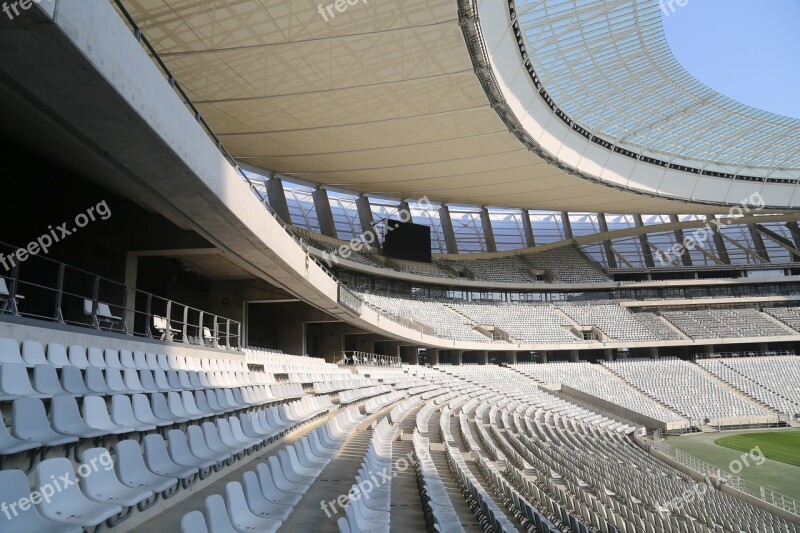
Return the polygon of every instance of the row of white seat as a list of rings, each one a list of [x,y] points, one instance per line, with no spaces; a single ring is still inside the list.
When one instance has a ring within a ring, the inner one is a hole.
[[[46,398],[66,394],[81,396],[92,395],[105,395],[119,393],[159,392],[193,390],[204,390],[216,388],[259,387],[270,401],[275,401],[304,396],[302,384],[266,384],[250,379],[255,373],[225,372],[206,372],[166,370],[143,370],[89,367],[85,369],[71,366],[58,369],[50,365],[35,365],[30,372],[24,365],[13,363],[2,363],[0,367],[0,401],[11,400],[21,397],[35,397]]]
[[[204,511],[192,511],[183,516],[181,523],[181,533],[228,533],[246,531],[274,532],[278,529],[344,443],[351,433],[365,419],[356,405],[342,411],[330,421],[275,455],[268,457],[266,465],[262,463],[256,466],[256,472],[249,471],[244,474],[244,486],[238,482],[228,482],[225,497],[217,494],[206,497]]]
[[[430,444],[429,439],[420,435],[416,428],[413,434],[413,441],[415,471],[421,500],[423,504],[426,523],[430,526],[429,530],[434,529],[440,533],[463,533],[464,529],[448,495],[437,468],[430,455]],[[434,405],[429,402],[426,407]]]
[[[170,392],[166,396],[161,393],[111,396],[110,412],[103,397],[88,396],[83,399],[82,413],[75,398],[71,396],[58,396],[52,400],[49,418],[42,400],[34,398],[21,398],[12,403],[10,434],[3,423],[0,427],[0,455],[8,455],[41,447],[51,447],[74,443],[79,440],[109,435],[151,431],[157,428],[217,416],[258,405],[254,400],[250,404],[244,396],[238,397],[228,390],[190,392]],[[310,397],[258,411],[255,416],[260,416],[269,426],[282,427],[281,420],[296,421],[304,419],[311,413],[327,409],[333,406],[328,396]]]
[[[396,391],[371,398],[365,402],[365,409],[367,414],[372,414],[377,412],[388,405],[406,397],[406,393],[397,391]]]
[[[339,399],[340,403],[345,404],[351,403],[372,396],[379,394],[391,392],[393,388],[387,385],[378,385],[378,386],[342,391],[339,395]]]
[[[376,426],[353,485],[348,493],[348,504],[345,508],[345,516],[337,520],[340,533],[359,533],[364,532],[389,533],[391,512],[392,458],[392,443],[397,437],[399,428],[390,424],[384,417]],[[366,480],[370,480],[371,488],[367,493],[361,493],[367,489]],[[372,479],[380,479],[379,483],[372,483]]]
[[[31,366],[42,364],[49,364],[59,367],[67,366],[109,368],[156,369],[169,370],[226,371],[246,372],[248,369],[245,361],[222,358],[167,355],[140,351],[108,349],[93,347],[86,348],[79,345],[66,346],[56,343],[48,343],[46,348],[38,341],[26,340],[20,345],[15,339],[0,338],[0,363],[19,363]]]
[[[12,531],[42,533],[83,530],[104,523],[114,525],[129,517],[135,508],[146,509],[156,503],[160,497],[171,498],[181,487],[186,488],[203,478],[259,448],[298,423],[327,411],[333,405],[319,397],[316,402],[289,416],[276,408],[196,425],[189,425],[185,431],[175,429],[168,431],[166,440],[159,434],[145,435],[142,448],[136,440],[125,440],[117,443],[114,458],[106,448],[91,448],[82,452],[77,483],[73,464],[66,458],[47,459],[37,464],[34,470],[35,485],[41,492],[56,479],[64,480],[63,485],[51,495],[25,510],[11,522]],[[0,500],[13,503],[32,496],[25,474],[18,470],[0,471]],[[289,464],[285,458],[281,458],[280,467],[286,468]],[[83,474],[83,464],[92,467],[88,474]],[[278,483],[274,476],[264,484]]]

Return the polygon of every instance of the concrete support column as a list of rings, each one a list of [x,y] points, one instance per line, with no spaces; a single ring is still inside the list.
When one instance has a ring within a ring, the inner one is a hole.
[[[604,240],[603,245],[609,269],[610,268],[617,268],[616,256],[614,254],[611,240]],[[599,227],[601,232],[609,232],[606,217],[604,213],[598,213],[598,219]]]
[[[548,362],[548,352],[546,351],[540,351],[538,354],[538,363],[543,364],[549,363]]]
[[[509,364],[516,364],[517,362],[517,352],[515,351],[507,351],[506,354],[506,362]]]
[[[275,213],[284,223],[288,224],[292,223],[287,201],[281,179],[273,176],[266,180],[265,183],[268,199],[270,206]]]
[[[426,355],[427,361],[429,365],[438,365],[440,361],[440,349],[434,348],[428,348],[426,351]]]
[[[604,349],[604,359],[607,361],[613,361],[613,349]]]
[[[562,223],[564,230],[566,239],[573,239],[573,234],[570,221],[568,212],[561,212]]]
[[[651,268],[655,268],[653,256],[646,233],[642,233],[639,237],[640,245],[642,249],[644,259],[646,267]],[[636,228],[643,228],[644,226],[642,218],[640,214],[633,215]]]
[[[442,204],[439,209],[439,217],[445,241],[447,253],[452,254],[458,253],[458,249],[453,227],[452,220],[450,216],[448,205]]]
[[[488,210],[486,207],[482,207],[480,213],[480,218],[486,246],[487,252],[496,252],[497,250],[495,239]]]
[[[569,361],[572,362],[578,362],[579,360],[579,351],[577,350],[570,350],[569,353]]]
[[[649,352],[650,350],[650,356],[654,359],[659,359],[659,348],[657,347],[650,347]]]
[[[684,266],[692,266],[692,261],[691,256],[688,249],[682,246],[682,250],[681,259]],[[684,243],[684,234],[682,229],[674,229],[674,235],[677,243]],[[677,215],[669,215],[670,223],[679,223],[680,221]]]
[[[724,264],[730,265],[731,261],[727,249],[725,242],[715,222],[717,218],[713,215],[708,215],[705,219],[709,222],[709,226],[712,228],[713,240],[717,255]]]
[[[755,250],[758,256],[762,258],[765,262],[769,262],[769,255],[762,236],[758,229],[756,228],[755,224],[748,224],[748,227]]]
[[[377,247],[377,236],[374,227],[374,219],[370,204],[369,198],[361,194],[356,200],[356,206],[363,235],[372,234],[364,240],[371,242]]]
[[[449,350],[449,360],[450,364],[454,364],[461,365],[463,360],[463,350]]]
[[[485,350],[483,351],[479,351],[475,352],[475,356],[476,355],[478,360],[478,364],[488,365],[489,363],[489,352]]]
[[[528,247],[535,247],[535,237],[533,232],[531,223],[530,218],[530,211],[524,208],[521,212],[521,218],[525,240],[525,245]]]
[[[338,238],[337,231],[335,225],[329,200],[326,189],[318,188],[312,192],[312,196],[316,212],[321,233],[326,236],[334,238]]]
[[[408,222],[413,223],[412,215],[408,201],[402,200],[399,205],[398,210],[398,217],[401,222]]]

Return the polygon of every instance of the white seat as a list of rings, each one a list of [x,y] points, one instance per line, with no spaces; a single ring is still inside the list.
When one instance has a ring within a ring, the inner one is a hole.
[[[75,345],[70,345],[68,351],[68,355],[70,364],[79,368],[84,369],[90,366],[89,362],[86,355],[86,351],[83,346]]]
[[[0,455],[9,455],[40,447],[42,443],[37,441],[27,440],[23,440],[10,435],[0,412]],[[1,501],[12,501],[10,500],[0,500]]]
[[[283,521],[287,519],[293,510],[293,506],[274,502],[267,499],[262,492],[257,475],[252,471],[248,471],[243,474],[243,488],[249,510],[254,514],[261,517],[270,518]]]
[[[114,349],[105,349],[104,353],[106,365],[110,368],[125,368],[119,357],[121,353]],[[127,354],[130,354],[129,350]]]
[[[120,481],[123,485],[133,488],[152,490],[155,494],[170,490],[177,486],[179,480],[175,477],[156,474],[150,471],[146,466],[140,445],[134,440],[124,440],[117,443],[116,452],[115,470]]]
[[[51,427],[42,401],[34,398],[22,398],[12,402],[11,433],[17,438],[33,442],[40,442],[45,446],[57,446],[79,441],[78,437],[63,435],[54,431]]]
[[[197,425],[191,425],[187,426],[188,445],[190,453],[196,457],[213,461],[217,463],[221,463],[226,461],[231,457],[231,453],[221,452],[217,452],[209,448],[206,442],[202,428]]]
[[[47,519],[41,515],[36,505],[31,505],[24,512],[17,506],[4,517],[0,518],[3,524],[2,529],[3,533],[83,533],[83,528],[79,525],[68,527],[61,523]],[[0,502],[12,503],[20,501],[24,498],[30,498],[31,492],[27,477],[21,470],[0,470]]]
[[[26,365],[31,367],[42,364],[48,364],[42,344],[40,342],[29,340],[22,341],[21,355]]]
[[[5,312],[14,311],[14,307],[12,307],[12,302],[10,296],[10,292],[6,283],[6,279],[0,276],[0,312]],[[14,299],[16,304],[19,304],[18,300],[22,300],[26,298],[22,295],[16,294]]]
[[[92,438],[107,434],[105,430],[91,427],[86,423],[81,415],[76,399],[72,396],[65,395],[56,397],[51,401],[50,416],[53,429],[57,432],[66,435],[75,436],[81,438]]]
[[[187,416],[182,416],[175,413],[171,410],[166,398],[163,393],[152,393],[150,396],[152,410],[156,417],[166,420],[170,420],[174,423],[180,423],[188,421],[190,418]]]
[[[134,394],[131,399],[134,415],[137,420],[146,424],[153,425],[158,427],[170,425],[174,422],[170,419],[163,419],[154,414],[148,396],[143,394]]]
[[[35,390],[32,386],[29,377],[27,367],[21,363],[2,363],[0,366],[0,400],[11,400],[22,397],[44,398],[49,396]]]
[[[33,367],[33,376],[32,385],[34,389],[41,393],[51,396],[55,396],[67,394],[59,381],[58,373],[55,367],[45,362],[44,364],[38,364]]]
[[[67,480],[60,483],[62,490],[56,491],[49,501],[44,500],[39,504],[38,509],[45,518],[72,526],[93,527],[118,514],[122,511],[122,507],[118,505],[93,501],[87,498],[81,491],[75,479],[75,475],[72,464],[68,458],[53,458],[41,462],[34,468],[35,487],[43,487],[52,483],[54,479]]]
[[[181,527],[181,533],[209,533],[204,514],[200,511],[191,511],[182,517],[180,525]]]
[[[12,363],[21,364],[25,364],[20,353],[19,343],[16,340],[7,338],[0,338],[0,364]]]
[[[122,484],[117,477],[113,467],[113,463],[109,463],[109,468],[102,464],[101,457],[106,456],[110,458],[109,450],[103,448],[90,448],[81,453],[82,464],[95,465],[100,460],[101,467],[96,468],[87,476],[82,476],[79,481],[81,489],[88,498],[98,502],[116,504],[125,507],[131,507],[154,496],[152,491],[139,488],[132,488]]]
[[[337,519],[337,524],[340,533],[351,533],[351,529],[348,521],[346,517],[341,517]]]
[[[172,460],[168,452],[165,441],[160,435],[151,434],[144,437],[144,454],[145,462],[149,470],[154,473],[159,475],[184,479],[190,478],[199,472],[199,468],[192,466],[183,466],[178,464]]]
[[[113,422],[119,426],[124,427],[132,428],[136,431],[143,432],[154,430],[157,425],[147,423],[137,419],[134,413],[130,396],[122,394],[112,396],[111,401],[110,417]]]
[[[61,384],[64,390],[68,393],[81,396],[93,394],[96,394],[87,387],[81,369],[73,366],[64,366],[61,370]]]
[[[282,491],[276,487],[271,472],[267,465],[263,463],[256,464],[256,473],[263,496],[269,501],[285,505],[296,506],[302,498],[301,494],[293,492]]]
[[[224,499],[221,495],[215,494],[206,498],[204,506],[204,513],[209,533],[238,533],[241,531],[233,527]]]
[[[104,395],[111,394],[114,392],[108,385],[102,370],[95,367],[89,366],[83,370],[87,388],[94,394]]]
[[[70,364],[66,349],[63,345],[56,343],[49,343],[47,346],[47,359],[52,366],[59,367],[70,366]]]
[[[225,502],[232,525],[239,531],[250,531],[275,532],[282,525],[282,521],[277,519],[259,516],[255,514],[249,509],[241,484],[238,482],[228,482],[226,485],[226,495]]]
[[[89,347],[87,351],[87,358],[89,365],[94,366],[100,368],[107,368],[107,366],[102,349],[95,347]]]
[[[83,401],[83,412],[84,418],[89,426],[94,428],[103,430],[106,434],[119,434],[132,432],[135,428],[115,424],[111,419],[104,398],[97,396],[86,396]]]
[[[185,466],[197,467],[201,469],[205,469],[213,467],[218,462],[215,460],[198,457],[192,454],[188,446],[185,433],[182,430],[174,429],[167,432],[168,447],[170,456],[174,462],[180,465]]]

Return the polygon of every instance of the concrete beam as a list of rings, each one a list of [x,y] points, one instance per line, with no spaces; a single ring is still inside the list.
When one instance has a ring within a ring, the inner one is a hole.
[[[328,196],[325,189],[319,187],[312,192],[312,196],[317,216],[321,234],[334,238],[339,238],[336,229]]]

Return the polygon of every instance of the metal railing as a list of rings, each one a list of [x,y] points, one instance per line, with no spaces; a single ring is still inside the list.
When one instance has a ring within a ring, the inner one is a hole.
[[[343,351],[337,360],[337,364],[345,366],[372,366],[395,367],[401,367],[401,361],[400,357],[356,351]]]
[[[726,358],[749,357],[776,356],[796,356],[794,350],[770,350],[768,351],[752,351],[730,352],[706,353],[698,353],[693,356],[694,359],[705,359]]]
[[[144,337],[218,348],[240,349],[241,345],[241,323],[231,319],[130,287],[96,274],[38,255],[29,255],[24,262],[17,262],[9,269],[0,266],[0,313]],[[11,258],[18,251],[16,247],[0,242],[0,253]]]
[[[653,440],[649,441],[651,448],[671,458],[682,465],[704,476],[712,477],[716,482],[722,483],[734,489],[763,501],[800,517],[800,501],[765,487],[747,481],[726,471],[690,455],[682,450],[674,448],[658,434],[654,434]]]

